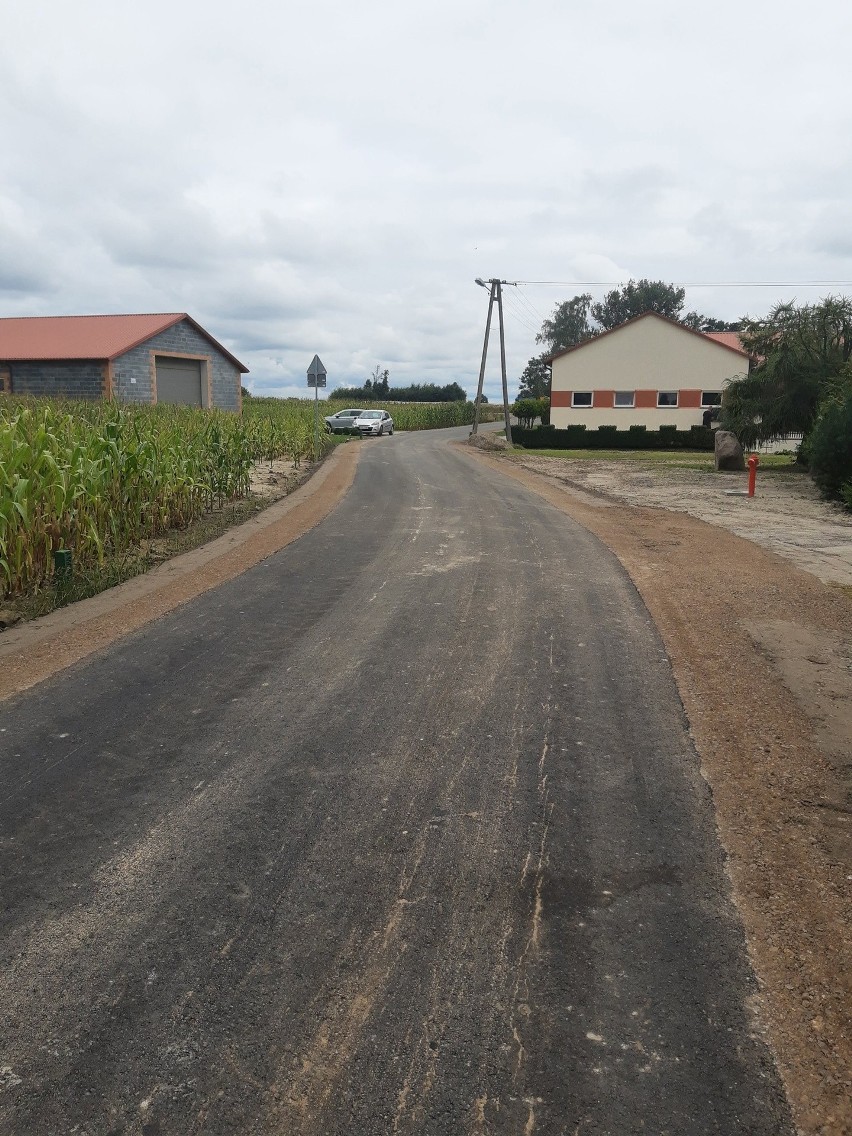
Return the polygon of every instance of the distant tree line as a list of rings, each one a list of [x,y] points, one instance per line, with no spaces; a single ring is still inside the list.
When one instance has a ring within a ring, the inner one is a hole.
[[[340,387],[332,391],[329,397],[333,399],[339,399],[353,403],[376,401],[401,402],[446,402],[467,401],[467,393],[455,382],[442,386],[434,384],[413,384],[406,387],[393,387],[389,385],[389,372],[378,367],[371,377],[360,387]]]

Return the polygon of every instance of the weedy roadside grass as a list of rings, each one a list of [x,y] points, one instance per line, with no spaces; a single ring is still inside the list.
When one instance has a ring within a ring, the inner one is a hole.
[[[76,567],[69,577],[53,575],[39,588],[28,593],[3,600],[2,607],[28,621],[67,605],[91,597],[145,573],[169,559],[202,546],[257,515],[291,490],[288,486],[283,488],[279,496],[251,495],[244,499],[228,502],[221,507],[203,515],[183,529],[173,529],[160,538],[142,541],[124,552],[105,559],[103,565]]]

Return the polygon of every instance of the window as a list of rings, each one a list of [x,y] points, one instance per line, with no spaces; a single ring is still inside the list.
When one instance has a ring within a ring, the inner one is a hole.
[[[572,407],[592,407],[592,392],[572,392]]]
[[[678,391],[659,391],[657,397],[657,407],[678,407]]]
[[[634,407],[634,391],[614,391],[614,407]]]
[[[702,391],[701,402],[701,407],[712,407],[721,405],[721,392],[715,391]]]

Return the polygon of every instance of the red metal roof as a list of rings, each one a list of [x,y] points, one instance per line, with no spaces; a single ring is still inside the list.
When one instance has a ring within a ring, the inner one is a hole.
[[[231,360],[244,374],[249,370],[186,313],[154,314],[18,317],[0,318],[0,360],[8,362],[46,360],[111,360],[183,320],[188,320],[194,328]]]

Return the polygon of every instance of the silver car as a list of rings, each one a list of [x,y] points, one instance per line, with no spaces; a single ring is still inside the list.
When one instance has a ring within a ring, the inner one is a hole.
[[[355,421],[364,413],[363,409],[346,409],[325,417],[324,421],[328,430],[333,433],[349,430],[354,428]]]
[[[374,410],[364,410],[354,422],[354,427],[359,430],[362,436],[380,436],[386,433],[393,434],[394,430],[394,422],[388,411]]]

